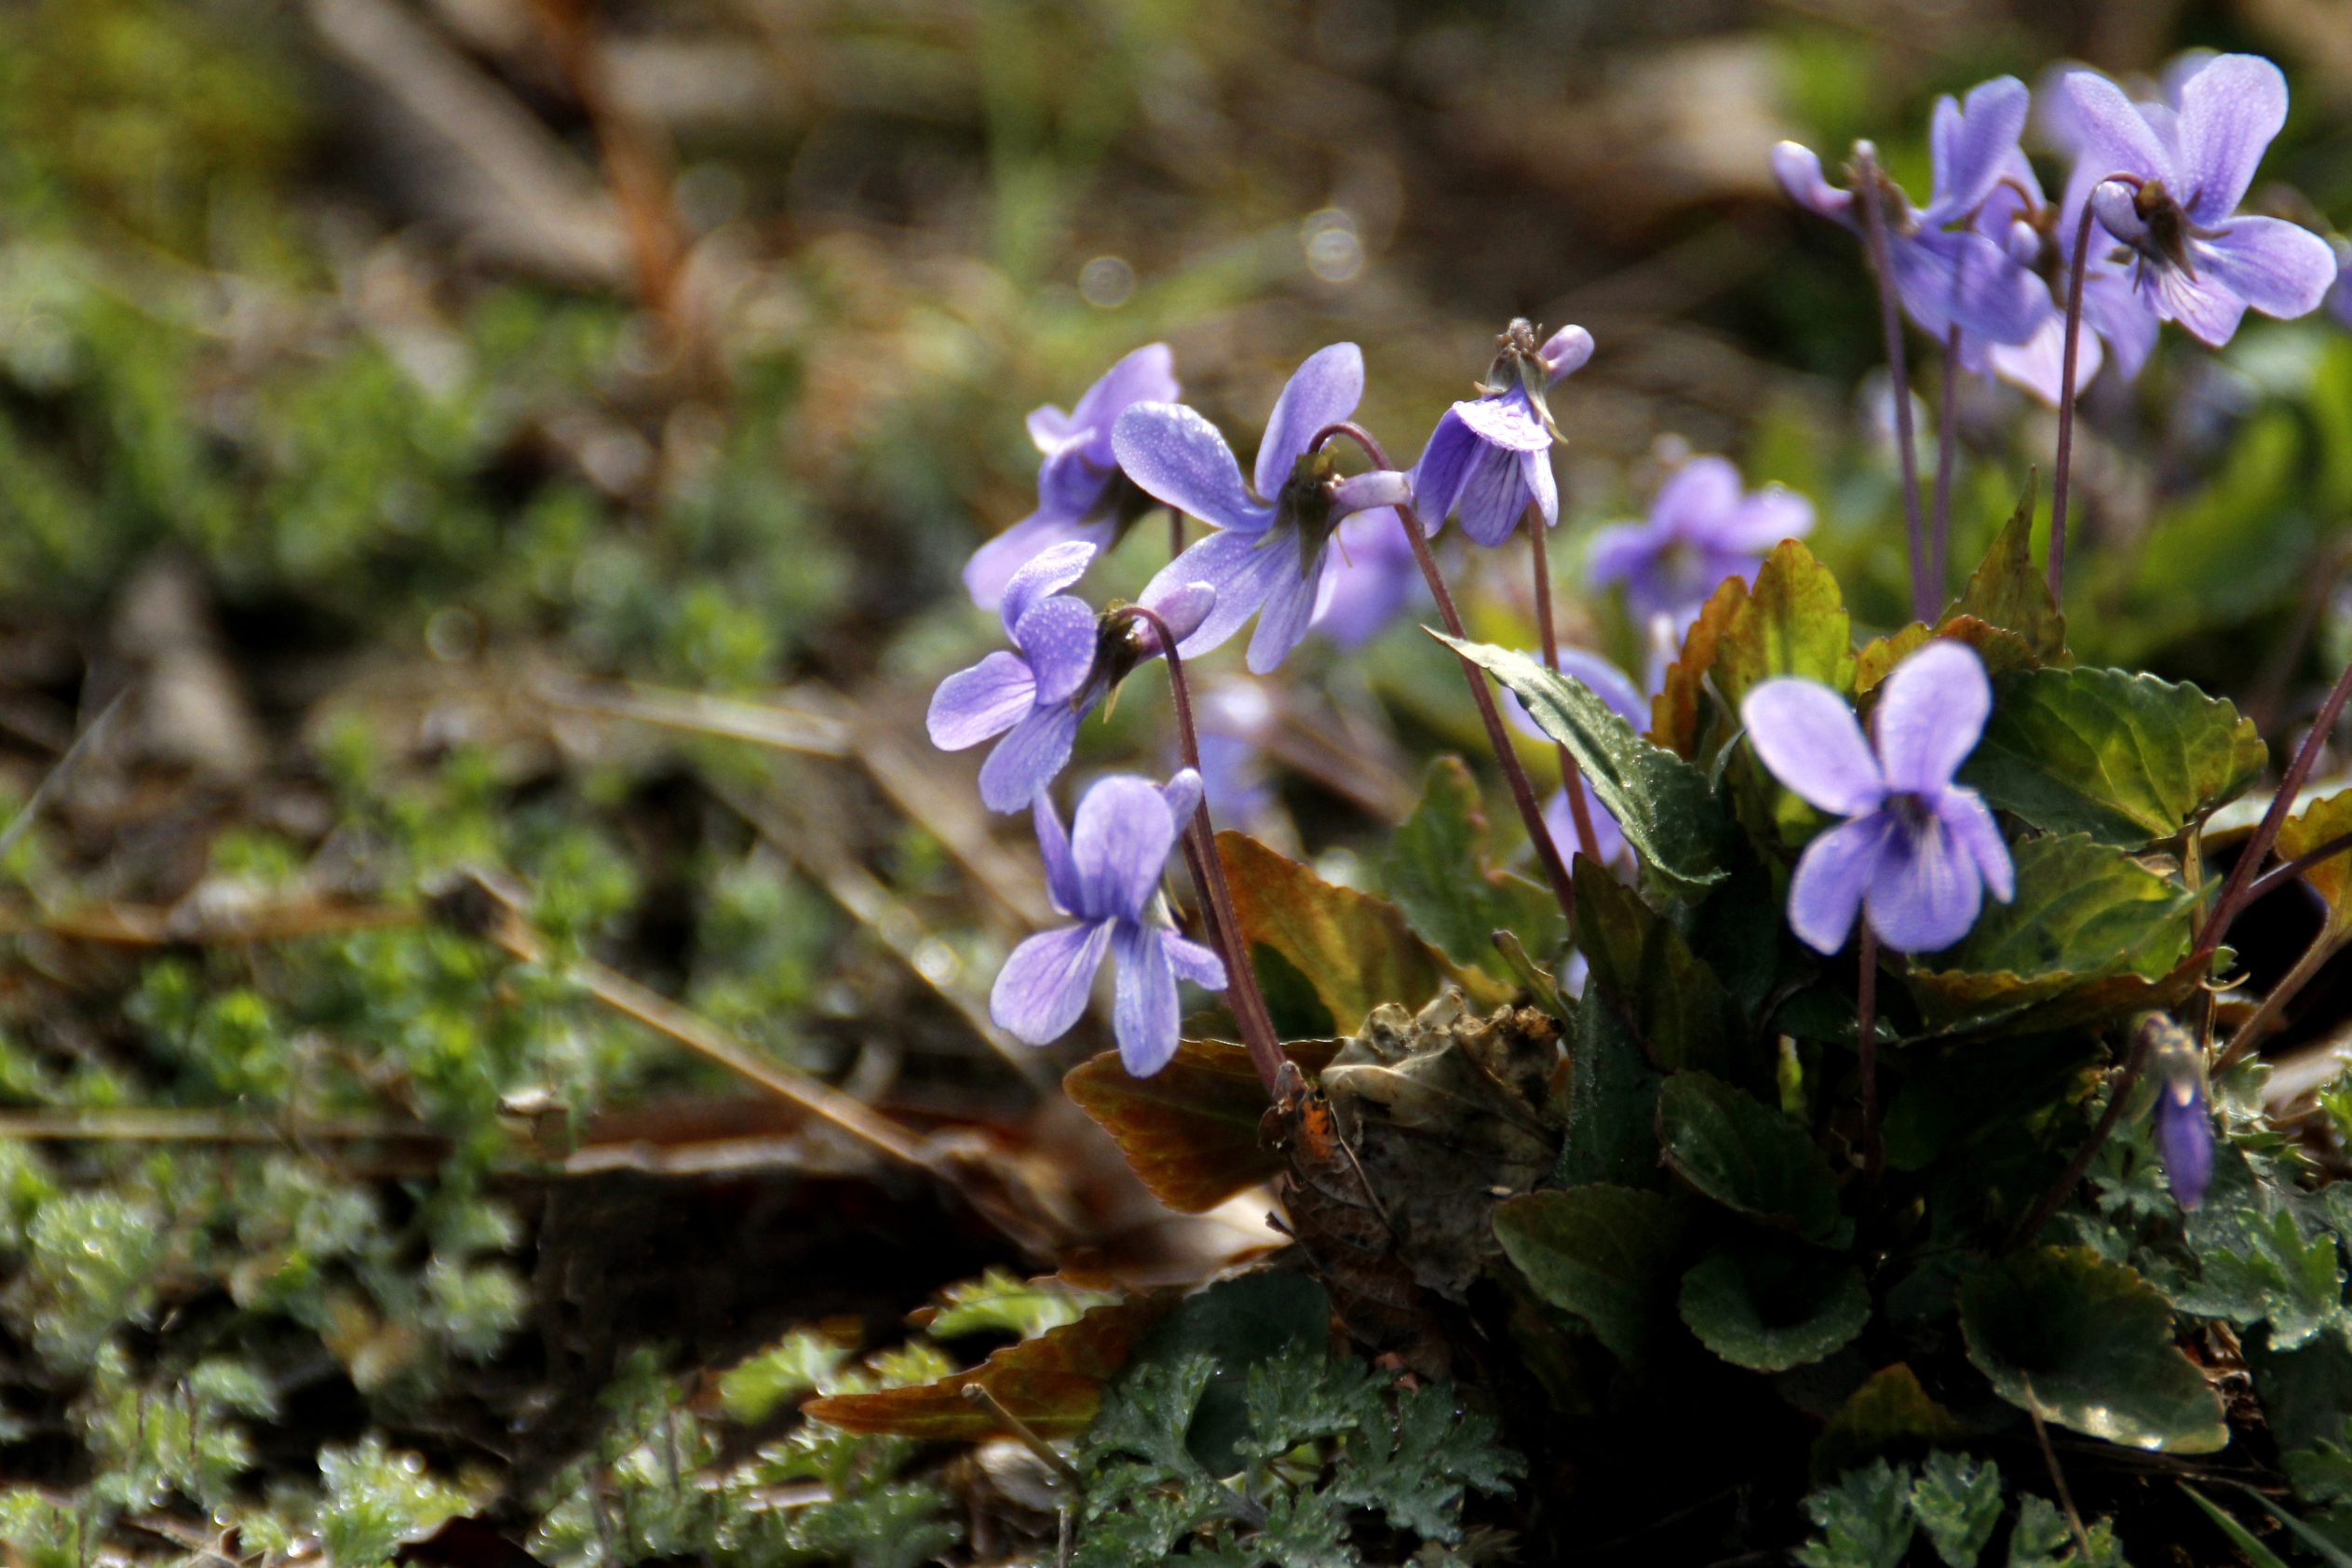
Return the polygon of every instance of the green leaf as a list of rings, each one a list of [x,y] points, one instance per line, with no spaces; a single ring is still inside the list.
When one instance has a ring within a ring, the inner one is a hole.
[[[1807,1568],[1899,1568],[1915,1534],[1911,1503],[1911,1474],[1908,1467],[1895,1468],[1882,1459],[1843,1476],[1834,1485],[1815,1490],[1805,1500],[1805,1510],[1823,1533],[1795,1551],[1796,1560]]]
[[[1751,688],[1764,680],[1791,675],[1814,680],[1849,697],[1853,694],[1855,662],[1850,622],[1835,575],[1796,540],[1784,540],[1773,549],[1759,570],[1744,602],[1731,615],[1717,644],[1712,672],[1718,689],[1735,714]]]
[[[1839,1407],[1813,1445],[1810,1468],[1817,1481],[1832,1477],[1880,1455],[1916,1445],[1964,1441],[1969,1435],[1967,1428],[1927,1393],[1907,1363],[1898,1361],[1875,1372]]]
[[[2046,573],[2033,562],[2030,548],[2035,494],[2032,481],[1980,564],[1969,577],[1962,594],[1945,619],[1967,616],[2015,635],[2037,662],[2047,665],[2071,665],[2072,659],[2065,647],[2065,616],[2049,594]]]
[[[1459,641],[1433,631],[1431,635],[1494,676],[1520,697],[1544,732],[1568,748],[1647,869],[1683,897],[1696,894],[1722,879],[1726,823],[1703,775],[1675,753],[1645,740],[1599,697],[1572,677],[1555,674],[1527,656],[1492,645]]]
[[[2057,1507],[2043,1497],[2028,1494],[2021,1498],[2019,1518],[2010,1536],[2007,1568],[2127,1568],[2119,1546],[2114,1539],[2112,1522],[2102,1518],[2086,1527],[2088,1556],[2075,1545],[2072,1526]]]
[[[2268,752],[2251,724],[2228,701],[2209,697],[2196,687],[2117,669],[2045,669],[2001,675],[1994,680],[1994,707],[1980,742],[1957,777],[1994,804],[2053,833],[2088,833],[2103,843],[2129,849],[2166,838],[2246,790],[2261,777]]]
[[[1309,980],[1332,1017],[1334,1034],[1353,1034],[1374,1006],[1392,1001],[1414,1010],[1431,999],[1448,980],[1463,982],[1466,978],[1413,932],[1396,905],[1330,882],[1241,833],[1219,831],[1216,842],[1232,890],[1236,919],[1248,944],[1271,948]],[[1482,996],[1490,988],[1467,984],[1464,988]]]
[[[1567,1188],[1601,1183],[1651,1188],[1660,1183],[1655,1126],[1656,1099],[1661,1077],[1615,1009],[1597,994],[1589,994],[1575,1005],[1568,1050],[1565,1133],[1550,1183]]]
[[[1938,1449],[1928,1456],[1910,1494],[1913,1511],[1947,1568],[1973,1568],[2001,1518],[2002,1485],[1999,1468],[1994,1462]]]
[[[1213,1370],[1198,1399],[1185,1440],[1192,1454],[1210,1475],[1226,1476],[1242,1467],[1237,1447],[1249,1435],[1248,1376],[1250,1369],[1296,1345],[1322,1345],[1329,1332],[1331,1308],[1328,1294],[1318,1281],[1303,1274],[1264,1269],[1217,1282],[1190,1297],[1138,1344],[1127,1375],[1144,1366],[1176,1364],[1195,1356],[1209,1357]]]
[[[1493,1224],[1506,1254],[1544,1301],[1583,1318],[1610,1351],[1627,1362],[1640,1360],[1663,1313],[1688,1215],[1682,1206],[1663,1194],[1597,1183],[1562,1190],[1543,1191],[1507,1200],[1496,1209]]]
[[[2103,1261],[2087,1248],[2036,1248],[1994,1264],[1966,1283],[1960,1293],[1961,1321],[1970,1359],[2007,1401],[2090,1436],[2133,1447],[2179,1453],[2209,1453],[2225,1446],[2229,1435],[2221,1403],[2196,1365],[2171,1344],[2172,1304],[2131,1269]]]
[[[2333,1233],[2322,1225],[2306,1243],[2291,1213],[2282,1207],[2266,1219],[2254,1210],[2239,1210],[2235,1227],[2242,1249],[2222,1244],[2197,1249],[2201,1277],[2196,1285],[2176,1293],[2175,1304],[2187,1312],[2226,1318],[2246,1328],[2267,1319],[2271,1323],[2270,1346],[2278,1352],[2293,1351],[2344,1316],[2343,1291],[2345,1278]]]
[[[1430,763],[1421,801],[1411,817],[1395,830],[1381,865],[1382,885],[1416,932],[1459,964],[1481,966],[1506,983],[1514,978],[1491,940],[1497,928],[1514,931],[1531,950],[1548,954],[1566,933],[1559,907],[1547,888],[1494,867],[1490,858],[1490,834],[1475,780],[1460,757],[1440,756]]]
[[[2288,1564],[2234,1517],[2218,1507],[2187,1482],[2182,1481],[2179,1488],[2207,1515],[2254,1568],[2289,1568]]]
[[[1053,1275],[1026,1280],[1003,1268],[990,1268],[979,1278],[953,1284],[940,1292],[941,1305],[914,1314],[914,1322],[935,1340],[977,1332],[1002,1331],[1025,1339],[1076,1320],[1089,1309],[1119,1300],[1115,1293],[1088,1290]]]
[[[1625,1019],[1653,1060],[1669,1071],[1693,1066],[1729,1075],[1737,1075],[1740,1046],[1747,1038],[1746,1021],[1710,966],[1696,955],[1681,932],[1643,903],[1639,894],[1587,858],[1575,862],[1578,946],[1588,961],[1590,980]]]
[[[2280,1459],[2297,1496],[2310,1504],[2330,1504],[2352,1498],[2352,1453],[2342,1443],[2321,1440],[2307,1448],[2282,1449]]]
[[[1334,1501],[1382,1511],[1392,1528],[1411,1531],[1426,1539],[1452,1543],[1461,1540],[1460,1506],[1466,1486],[1503,1496],[1513,1492],[1507,1478],[1526,1473],[1521,1457],[1497,1443],[1494,1419],[1483,1412],[1466,1409],[1453,1387],[1440,1382],[1399,1393],[1393,1422],[1381,1408],[1381,1419],[1365,1421],[1345,1442],[1344,1460],[1328,1492]]]
[[[2253,1498],[2286,1529],[2319,1556],[2329,1568],[2352,1568],[2352,1552],[2337,1538],[2291,1513],[2259,1492],[2251,1492]],[[2329,1510],[2332,1515],[2340,1510]]]
[[[2177,881],[2152,872],[2127,855],[2078,835],[2029,837],[2011,845],[2016,892],[2007,904],[1989,900],[1969,934],[1948,950],[1917,959],[1905,982],[1932,1030],[2007,1019],[2012,1026],[2054,1029],[2070,1021],[2065,1007],[2049,1006],[2098,979],[2127,975],[2147,982],[2167,976],[2186,950],[2192,894]]]
[[[1769,1248],[1718,1247],[1684,1276],[1679,1304],[1682,1318],[1707,1347],[1730,1363],[1758,1372],[1777,1372],[1821,1359],[1855,1339],[1872,1313],[1869,1291],[1859,1268]]]
[[[1840,1210],[1836,1182],[1808,1134],[1785,1115],[1735,1086],[1703,1073],[1684,1072],[1670,1075],[1661,1088],[1657,1113],[1659,1143],[1669,1168],[1700,1193],[1741,1213],[1790,1230],[1811,1242],[1843,1246],[1852,1228]]]

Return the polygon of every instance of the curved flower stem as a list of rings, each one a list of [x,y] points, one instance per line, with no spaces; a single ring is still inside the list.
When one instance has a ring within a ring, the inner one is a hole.
[[[1864,152],[1854,187],[1864,211],[1866,243],[1880,294],[1883,332],[1891,384],[1912,575],[1912,603],[1914,618],[1928,623],[1939,607],[1928,583],[1926,552],[1920,502],[1916,457],[1899,296],[1889,267],[1883,189],[1874,154]]]
[[[1548,569],[1548,537],[1540,510],[1531,503],[1526,513],[1526,529],[1531,544],[1534,580],[1533,588],[1540,640],[1546,667],[1557,675],[1560,667]],[[1556,742],[1563,791],[1568,800],[1576,835],[1575,851],[1597,863],[1595,832],[1576,762],[1566,747]]]
[[[1948,589],[1949,523],[1956,457],[1955,389],[1958,377],[1961,329],[1955,322],[1948,329],[1943,364],[1939,426],[1939,444],[1928,580],[1938,611]]]
[[[1469,660],[1456,656],[1528,835],[1563,914],[1574,925],[1575,895],[1568,870],[1551,837],[1528,777],[1516,752],[1482,671]],[[1448,633],[1458,639],[1467,639],[1467,630],[1413,508],[1410,505],[1395,507],[1422,574],[1431,589]],[[1343,435],[1355,442],[1380,469],[1392,467],[1379,441],[1356,423],[1344,421],[1318,429],[1306,449],[1315,453],[1331,436]]]
[[[2069,278],[2061,361],[2057,445],[2053,479],[2052,509],[2046,578],[2053,602],[2062,605],[2062,585],[2072,451],[2072,440],[2084,286],[2090,228],[2095,215],[2091,202],[2086,198],[2077,225]]]
[[[2266,813],[2222,885],[2205,926],[2183,966],[2191,969],[2210,959],[2225,936],[2230,923],[2251,899],[2250,890],[2264,858],[2267,856],[2318,755],[2352,695],[2352,664],[2348,664],[2328,695],[2302,745],[2293,758]]]
[[[1875,1080],[1877,1021],[1875,1004],[1878,939],[1866,912],[1861,919],[1858,984],[1858,1042],[1864,1147],[1864,1175],[1866,1181],[1874,1184],[1883,1169],[1884,1156]]]
[[[2216,1075],[2226,1071],[2254,1048],[2276,1025],[2286,1006],[2342,948],[2349,933],[2332,918],[2287,975],[2272,987],[2253,1014],[2238,1026],[2210,1069]]]
[[[1205,789],[1189,825],[1186,848],[1187,864],[1202,899],[1204,923],[1227,968],[1228,1001],[1256,1072],[1271,1096],[1278,1070],[1286,1060],[1251,966],[1235,911],[1209,815]],[[1152,628],[1169,669],[1171,694],[1184,764],[1197,773],[1200,765],[1196,731],[1178,644],[1164,618],[1147,607],[1129,604],[1112,612],[1115,617],[1142,621]]]
[[[2145,1021],[2134,1029],[2133,1042],[2122,1069],[2113,1084],[2106,1105],[2092,1130],[2058,1178],[2002,1248],[2005,1254],[2031,1243],[2067,1200],[2120,1119],[2131,1091],[2142,1075],[2156,1032]]]

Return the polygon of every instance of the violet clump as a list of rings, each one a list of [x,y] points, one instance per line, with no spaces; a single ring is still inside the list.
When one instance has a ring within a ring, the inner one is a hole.
[[[1038,475],[1038,505],[1034,512],[978,549],[965,569],[963,579],[975,602],[983,609],[996,609],[1013,574],[1046,548],[1071,540],[1108,549],[1132,521],[1156,505],[1118,469],[1112,444],[1113,427],[1126,409],[1140,401],[1171,402],[1181,395],[1169,345],[1154,343],[1127,355],[1087,389],[1068,414],[1056,405],[1044,405],[1028,414],[1027,430],[1044,457]]]
[[[1842,950],[1859,911],[1886,947],[1908,953],[1934,952],[1957,942],[1977,921],[1984,888],[2005,903],[2014,894],[2012,863],[1994,818],[1977,792],[1952,780],[1980,738],[1991,708],[1991,688],[1980,656],[1965,643],[1937,638],[1903,661],[1883,684],[1873,722],[1874,750],[1845,699],[1821,683],[1796,677],[1769,679],[1751,689],[1741,705],[1741,717],[1758,756],[1779,781],[1818,808],[1850,819],[1815,837],[1800,858],[1789,892],[1789,921],[1797,937],[1823,954]]]
[[[978,664],[948,677],[936,691],[926,717],[929,737],[939,749],[955,751],[1002,735],[980,770],[979,784],[983,804],[1001,813],[1020,810],[1049,784],[1069,759],[1082,719],[1141,661],[1160,653],[1156,634],[1145,621],[1102,616],[1083,600],[1061,591],[1084,574],[1098,550],[1091,543],[1070,541],[1049,547],[1011,576],[1002,598],[999,614],[1014,650],[992,652]],[[1206,586],[1195,583],[1171,586],[1145,600],[1180,639],[1208,615],[1215,596]]]
[[[2100,226],[2123,246],[2137,295],[2162,319],[2174,320],[2209,346],[2227,344],[2248,307],[2279,318],[2296,318],[2318,307],[2337,276],[2333,253],[2320,237],[2284,220],[2240,215],[2236,211],[2266,149],[2284,123],[2289,97],[2284,77],[2273,63],[2253,55],[2213,56],[2180,79],[2174,104],[2134,104],[2108,80],[2090,72],[2071,72],[2064,83],[2081,148],[2067,206],[2071,214],[2088,198]]]
[[[1508,324],[1477,399],[1456,402],[1439,422],[1412,472],[1413,495],[1424,526],[1433,534],[1449,515],[1458,515],[1465,533],[1479,544],[1494,547],[1507,537],[1533,500],[1548,528],[1558,521],[1558,495],[1548,451],[1560,435],[1547,403],[1548,388],[1588,361],[1595,344],[1583,327],[1569,325],[1538,345],[1534,326],[1522,318]]]
[[[1178,646],[1187,659],[1219,645],[1254,614],[1260,615],[1246,663],[1256,673],[1271,672],[1304,636],[1330,586],[1323,570],[1327,547],[1341,521],[1355,513],[1378,514],[1391,528],[1399,526],[1390,508],[1412,500],[1406,475],[1385,470],[1342,478],[1331,447],[1307,450],[1317,432],[1353,414],[1364,387],[1361,353],[1354,344],[1338,344],[1312,354],[1288,382],[1268,420],[1254,465],[1254,484],[1249,483],[1221,433],[1194,409],[1170,402],[1142,402],[1120,416],[1113,442],[1120,466],[1147,493],[1218,530],[1183,552],[1146,587],[1145,601],[1183,585],[1205,583],[1216,593],[1214,609]]]
[[[1095,974],[1106,955],[1116,955],[1117,968],[1113,1023],[1123,1063],[1135,1076],[1152,1075],[1167,1064],[1180,1043],[1179,978],[1218,991],[1228,983],[1224,966],[1214,952],[1178,934],[1158,890],[1167,858],[1201,796],[1198,774],[1183,769],[1163,788],[1134,775],[1106,777],[1088,791],[1067,835],[1048,796],[1038,795],[1033,812],[1050,899],[1079,924],[1029,937],[1011,953],[992,988],[991,1011],[994,1022],[1026,1043],[1044,1046],[1075,1024],[1088,1005]]]
[[[1751,581],[1764,556],[1781,540],[1807,534],[1815,522],[1812,502],[1777,484],[1743,493],[1738,471],[1721,456],[1700,456],[1684,462],[1657,491],[1645,523],[1615,523],[1598,531],[1591,543],[1588,572],[1595,588],[1622,584],[1629,615],[1642,629],[1659,614],[1670,617],[1677,639],[1716,587],[1732,574]]]
[[[2050,291],[2008,250],[1969,224],[2007,170],[2030,106],[2030,93],[2018,78],[2003,76],[1978,85],[1961,104],[1945,96],[1936,105],[1930,128],[1932,186],[1929,203],[1920,209],[1879,169],[1868,143],[1858,143],[1857,171],[1876,180],[1886,225],[1887,268],[1903,308],[1922,330],[1941,342],[1954,324],[1967,336],[1997,344],[2025,345],[2053,311]],[[1851,191],[1828,184],[1818,155],[1794,142],[1782,142],[1772,150],[1773,168],[1783,187],[1797,203],[1860,235],[1866,223]]]

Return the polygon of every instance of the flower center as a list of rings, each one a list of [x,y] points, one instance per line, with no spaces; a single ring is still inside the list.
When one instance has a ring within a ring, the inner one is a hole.
[[[2126,246],[2147,263],[2176,267],[2192,277],[2196,276],[2187,246],[2191,237],[2210,237],[2214,232],[2194,224],[2182,204],[2170,195],[2160,179],[2143,181],[2133,194],[2132,211],[2144,226],[2144,234]]]
[[[1908,831],[1915,833],[1925,830],[1935,814],[1920,794],[1910,791],[1896,791],[1886,797],[1885,806]]]
[[[1294,530],[1298,535],[1300,570],[1303,580],[1318,568],[1324,547],[1340,520],[1335,514],[1333,493],[1339,480],[1335,455],[1328,443],[1323,448],[1301,454],[1294,462],[1292,473],[1276,495],[1276,517],[1259,548],[1271,542],[1285,529]]]

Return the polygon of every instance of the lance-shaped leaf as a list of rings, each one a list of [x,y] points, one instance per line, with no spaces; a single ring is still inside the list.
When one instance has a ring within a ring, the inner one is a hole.
[[[1068,1072],[1062,1083],[1071,1099],[1113,1138],[1142,1183],[1161,1202],[1181,1212],[1200,1213],[1286,1169],[1281,1156],[1261,1144],[1259,1129],[1268,1098],[1243,1047],[1220,1040],[1186,1040],[1168,1065],[1153,1076],[1139,1079],[1127,1071],[1116,1051],[1103,1052]],[[1285,1053],[1313,1073],[1318,1073],[1344,1042],[1335,1040],[1286,1041]]]
[[[2129,979],[2133,984],[2105,986],[2100,994],[2136,997],[2167,975],[2186,950],[2191,893],[2178,882],[2156,874],[2125,854],[2078,835],[2029,837],[2011,845],[2016,895],[2006,904],[1989,900],[1968,936],[1952,948],[1918,959],[1905,980],[1931,1029],[2028,1018],[2028,1010],[2085,991],[2093,981]],[[2035,1027],[2057,1028],[2061,1021],[2048,1009],[2030,1015]]]
[[[1822,1481],[1899,1449],[1966,1441],[1969,1428],[1927,1393],[1908,1363],[1896,1362],[1876,1372],[1856,1390],[1832,1415],[1815,1443],[1809,1459],[1814,1480]]]
[[[1824,683],[1843,695],[1852,695],[1856,682],[1850,622],[1835,576],[1797,540],[1782,540],[1764,561],[1744,602],[1731,615],[1717,645],[1712,671],[1718,690],[1735,713],[1755,684],[1778,676],[1800,676]]]
[[[1514,977],[1491,939],[1496,928],[1513,931],[1529,950],[1548,954],[1564,934],[1564,921],[1549,890],[1491,864],[1489,827],[1473,777],[1460,758],[1448,755],[1433,760],[1426,774],[1423,797],[1411,817],[1395,830],[1381,866],[1383,885],[1416,932],[1460,965],[1479,965],[1507,983]]]
[[[1678,657],[1666,668],[1660,691],[1652,699],[1652,725],[1647,738],[1692,762],[1699,761],[1706,704],[1705,683],[1712,668],[1723,631],[1748,598],[1748,586],[1741,577],[1725,577],[1701,609],[1685,636]]]
[[[1959,781],[1981,791],[1988,803],[2055,833],[2083,832],[2119,847],[2136,847],[2165,838],[2246,790],[2260,777],[2268,754],[2251,723],[2225,700],[2210,697],[2195,687],[2121,670],[2045,669],[1996,676],[1994,709],[1977,749],[1960,772]]]
[[[2221,1402],[2197,1367],[2172,1344],[2173,1304],[2132,1269],[2104,1261],[2088,1248],[2035,1248],[1994,1264],[1967,1283],[1960,1291],[1960,1318],[1969,1358],[2007,1401],[2090,1436],[2132,1447],[2179,1453],[2210,1453],[2225,1446],[2229,1434]]]
[[[2275,845],[2279,861],[2291,861],[2352,833],[2352,789],[2311,803],[2282,824]],[[2303,872],[2302,876],[2326,901],[2331,924],[2340,930],[2352,926],[2352,850],[2345,850],[2318,860]]]
[[[1609,1005],[1616,1008],[1655,1061],[1669,1071],[1694,1067],[1737,1077],[1738,1048],[1746,1040],[1746,1021],[1710,966],[1694,953],[1681,932],[1643,903],[1639,895],[1589,860],[1579,857],[1574,866],[1579,947],[1588,960],[1590,979]]]
[[[1626,1361],[1640,1360],[1667,1313],[1687,1216],[1682,1205],[1663,1194],[1602,1184],[1534,1193],[1506,1201],[1496,1209],[1493,1225],[1507,1255],[1543,1300],[1583,1319],[1611,1352]]]
[[[1698,1192],[1733,1210],[1823,1245],[1842,1245],[1850,1238],[1851,1225],[1841,1213],[1835,1179],[1807,1133],[1786,1115],[1740,1088],[1705,1073],[1683,1072],[1669,1076],[1660,1088],[1657,1119],[1660,1148],[1670,1169]]]
[[[1308,980],[1331,1014],[1336,1034],[1354,1034],[1373,1007],[1389,1000],[1415,1009],[1432,998],[1443,983],[1452,980],[1484,1001],[1495,988],[1471,981],[1413,932],[1397,905],[1331,883],[1243,834],[1225,830],[1216,838],[1231,888],[1236,917],[1247,945],[1270,947]]]
[[[981,1366],[930,1383],[867,1393],[826,1396],[801,1406],[808,1417],[853,1432],[894,1434],[933,1440],[978,1440],[1002,1432],[1002,1424],[991,1412],[963,1397],[962,1389],[976,1383],[985,1387],[1005,1408],[1045,1437],[1072,1437],[1083,1432],[1094,1419],[1105,1386],[1124,1367],[1143,1335],[1177,1306],[1180,1291],[1158,1290],[1090,1310],[1082,1318],[994,1352]]]
[[[1967,618],[2015,636],[2036,664],[2072,666],[2073,658],[2065,645],[2065,617],[2048,590],[2046,572],[2035,566],[2029,552],[2035,488],[2030,484],[1981,563],[1972,573],[1960,598],[1944,618],[1946,627],[1955,618]]]
[[[1871,1317],[1871,1297],[1859,1270],[1851,1264],[1803,1254],[1786,1247],[1729,1246],[1714,1249],[1684,1276],[1678,1301],[1681,1317],[1708,1348],[1729,1362],[1756,1372],[1776,1372],[1818,1361],[1852,1341]]]
[[[1642,738],[1602,700],[1575,678],[1556,674],[1524,655],[1494,646],[1458,641],[1433,631],[1431,635],[1490,672],[1516,694],[1543,730],[1570,750],[1648,870],[1683,895],[1694,894],[1721,880],[1725,822],[1702,774],[1677,755]]]

